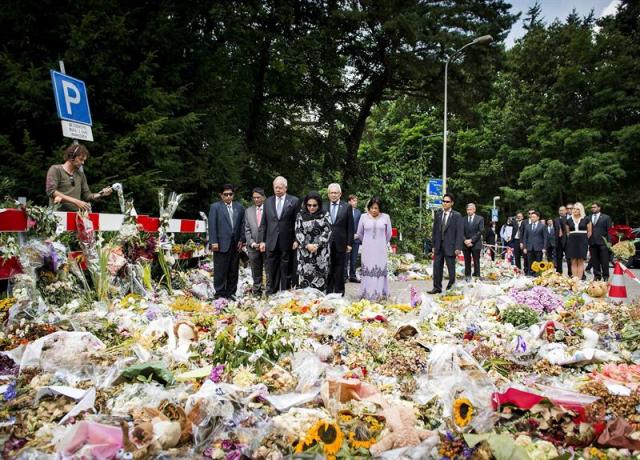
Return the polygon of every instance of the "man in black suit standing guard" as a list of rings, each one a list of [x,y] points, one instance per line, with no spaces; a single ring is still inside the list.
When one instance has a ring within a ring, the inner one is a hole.
[[[539,221],[540,216],[539,212],[534,210],[530,215],[530,223],[524,228],[522,245],[523,247],[523,251],[527,256],[527,263],[529,264],[527,268],[526,274],[530,276],[534,275],[532,268],[533,263],[542,261],[543,255],[546,251],[545,249],[547,245],[547,232],[546,227],[543,223]]]
[[[454,201],[453,195],[447,192],[443,197],[442,203],[443,209],[437,212],[434,219],[432,234],[434,256],[433,269],[433,289],[427,292],[430,294],[442,293],[442,282],[445,261],[447,266],[449,274],[448,290],[455,284],[455,272],[456,256],[462,252],[464,236],[464,224],[462,216],[456,211],[452,209]]]
[[[609,249],[604,240],[610,242],[609,230],[612,225],[611,219],[608,215],[601,213],[601,204],[594,202],[591,207],[592,215],[591,214],[592,232],[591,237],[589,240],[589,245],[591,257],[591,264],[593,268],[594,279],[608,281],[609,275]]]
[[[260,251],[266,251],[267,257],[266,263],[268,276],[267,294],[272,294],[281,290],[290,289],[293,275],[291,271],[291,261],[298,244],[295,238],[295,220],[300,207],[300,202],[298,198],[287,194],[287,180],[279,175],[273,182],[274,196],[269,197],[264,204],[264,213],[259,227]]]
[[[555,255],[554,259],[556,272],[561,274],[563,273],[564,253],[566,247],[567,237],[565,230],[567,212],[567,208],[564,206],[560,206],[558,210],[558,216],[553,220],[553,224],[555,235]],[[569,276],[571,276],[571,268],[568,264]]]
[[[465,262],[465,281],[471,281],[471,263],[473,258],[473,276],[480,279],[480,255],[482,247],[482,234],[484,230],[484,220],[481,216],[475,215],[476,207],[474,203],[469,203],[466,208],[467,216],[464,221],[464,243],[463,250]]]
[[[333,183],[328,186],[328,190],[329,203],[325,205],[324,210],[329,214],[332,225],[332,229],[329,242],[330,248],[330,263],[328,280],[327,285],[327,293],[339,293],[343,295],[345,290],[344,279],[346,256],[352,249],[354,233],[354,225],[352,207],[340,200],[342,193],[340,185],[336,183]]]
[[[221,187],[220,200],[211,205],[208,218],[210,247],[213,252],[215,297],[234,300],[238,282],[239,262],[239,256],[245,240],[244,227],[244,216],[245,212],[243,206],[233,201],[234,195],[234,185],[226,184]]]

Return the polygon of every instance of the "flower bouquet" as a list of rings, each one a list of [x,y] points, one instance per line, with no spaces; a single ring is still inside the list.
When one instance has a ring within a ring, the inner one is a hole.
[[[636,253],[635,245],[640,239],[635,238],[635,236],[631,227],[626,225],[615,225],[610,228],[608,232],[611,242],[603,237],[605,243],[612,252],[615,259],[624,263],[627,263]]]

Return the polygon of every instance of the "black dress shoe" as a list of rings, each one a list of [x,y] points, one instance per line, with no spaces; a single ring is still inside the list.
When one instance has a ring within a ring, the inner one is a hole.
[[[355,278],[349,278],[349,281],[353,283],[360,283],[361,281],[359,279]]]
[[[429,294],[438,294],[442,292],[441,290],[434,289],[430,289],[432,290],[426,292]]]

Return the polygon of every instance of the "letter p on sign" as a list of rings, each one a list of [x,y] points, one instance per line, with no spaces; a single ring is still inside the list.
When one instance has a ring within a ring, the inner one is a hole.
[[[91,126],[92,122],[86,89],[84,82],[56,71],[50,70],[58,115],[60,119]]]

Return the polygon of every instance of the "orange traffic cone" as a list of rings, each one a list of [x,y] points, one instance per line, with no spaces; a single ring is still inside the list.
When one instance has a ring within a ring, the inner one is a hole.
[[[619,262],[616,262],[615,265],[613,275],[611,279],[608,297],[614,299],[622,300],[627,299],[627,293],[626,288],[624,282],[624,274]]]

